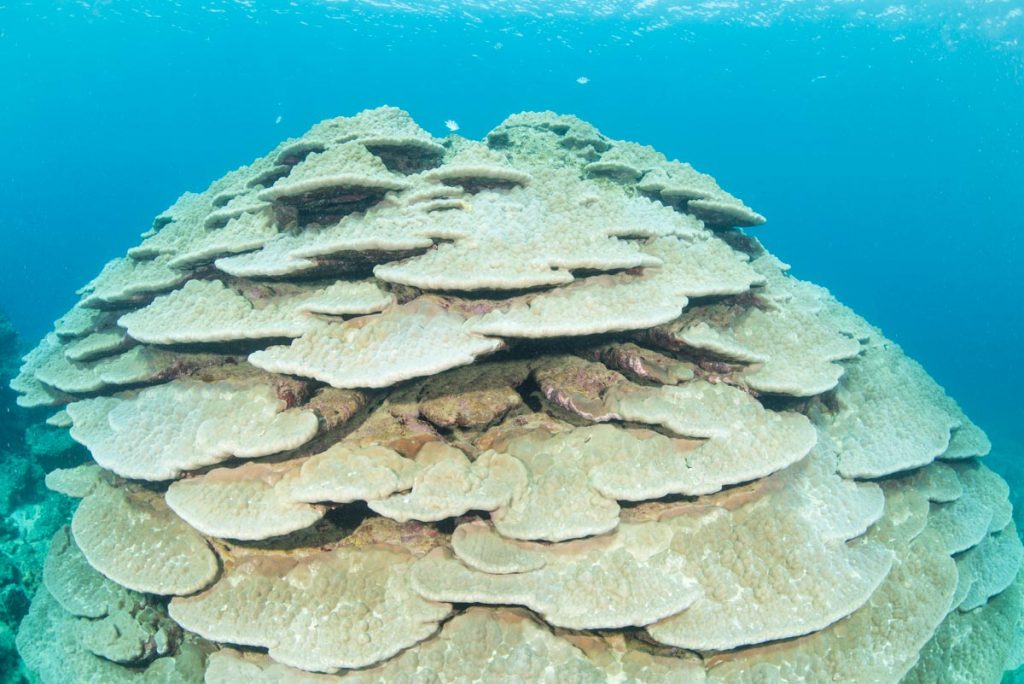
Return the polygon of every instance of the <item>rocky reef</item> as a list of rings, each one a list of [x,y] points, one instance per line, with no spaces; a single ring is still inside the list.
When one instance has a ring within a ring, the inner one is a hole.
[[[16,406],[15,395],[6,384],[16,374],[19,363],[18,339],[6,316],[0,311],[0,683],[11,684],[27,680],[15,647],[15,632],[28,610],[30,598],[40,584],[44,558],[52,535],[70,520],[72,506],[68,499],[45,488],[42,483],[46,469],[72,466],[84,460],[84,450],[69,438],[67,431],[45,425],[39,416]]]
[[[372,681],[867,682],[995,681],[1021,661],[1022,553],[1005,482],[983,464],[989,440],[917,363],[823,289],[795,278],[745,230],[765,220],[706,175],[638,144],[612,140],[578,118],[541,112],[513,115],[478,142],[454,135],[436,140],[399,109],[382,108],[323,123],[166,209],[134,247],[79,290],[80,300],[31,353],[11,384],[24,407],[52,407],[49,422],[89,449],[92,463],[50,471],[46,486],[79,502],[70,526],[55,533],[38,591],[16,637],[22,658],[43,682],[368,682]]]

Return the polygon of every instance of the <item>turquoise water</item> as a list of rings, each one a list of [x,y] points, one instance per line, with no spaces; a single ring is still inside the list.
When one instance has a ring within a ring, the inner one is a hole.
[[[480,137],[513,111],[549,109],[581,116],[612,137],[640,141],[697,166],[770,220],[753,232],[800,277],[824,285],[918,359],[994,440],[993,464],[1024,492],[1024,416],[1019,397],[1024,320],[1019,292],[1024,203],[1024,2],[826,3],[779,3],[577,2],[132,2],[0,3],[0,137],[4,152],[0,184],[0,302],[25,342],[34,342],[74,301],[74,291],[129,246],[184,189],[201,190],[208,182],[324,118],[385,104],[402,107],[435,135],[446,135],[450,121],[467,137]]]
[[[1024,21],[1017,3],[916,3],[911,7],[870,3],[829,5],[757,3],[550,3],[212,2],[113,2],[7,3],[0,7],[0,61],[4,92],[0,131],[6,154],[0,189],[0,303],[26,339],[35,339],[73,303],[73,290],[94,276],[99,265],[122,252],[183,189],[196,189],[320,119],[387,103],[402,107],[436,135],[453,119],[467,136],[480,136],[512,112],[536,108],[575,113],[614,137],[642,141],[708,172],[770,220],[755,233],[802,277],[821,283],[907,348],[996,439],[997,448],[1020,450],[1024,437],[1017,394],[1024,372],[1015,360],[1024,338],[1024,313],[1017,295],[1024,210],[1024,141],[1022,68]]]

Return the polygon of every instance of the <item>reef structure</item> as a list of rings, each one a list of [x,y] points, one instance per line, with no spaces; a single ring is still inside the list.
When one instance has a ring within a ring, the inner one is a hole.
[[[765,220],[710,178],[645,146],[610,139],[575,117],[544,112],[512,115],[482,140],[431,137],[403,111],[386,107],[324,122],[159,214],[144,239],[80,290],[81,299],[27,357],[13,384],[22,405],[57,408],[51,420],[90,450],[94,463],[48,474],[49,488],[80,500],[70,526],[54,536],[40,589],[18,633],[18,651],[43,682],[414,682],[453,681],[773,682],[994,681],[1022,661],[1022,552],[1004,482],[981,463],[989,441],[918,364],[824,289],[797,279],[744,230]]]
[[[34,413],[16,407],[16,394],[8,390],[7,383],[17,372],[20,354],[17,334],[4,313],[0,311],[0,447],[0,684],[21,684],[29,679],[16,650],[15,637],[18,626],[28,610],[30,598],[40,584],[43,565],[51,539],[56,530],[66,525],[71,516],[72,500],[45,488],[43,480],[47,470],[72,467],[83,462],[84,449],[72,441],[66,430],[43,424],[45,412]]]

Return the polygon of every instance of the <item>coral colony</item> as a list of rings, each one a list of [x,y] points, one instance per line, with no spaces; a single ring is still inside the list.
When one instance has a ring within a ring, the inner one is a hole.
[[[399,109],[382,108],[328,121],[169,207],[126,255],[108,264],[26,360],[13,384],[26,406],[48,406],[95,462],[49,473],[49,488],[80,500],[71,525],[55,534],[40,589],[16,639],[24,661],[46,681],[159,682],[593,681],[598,682],[935,681],[939,673],[987,682],[1021,661],[1021,551],[1004,482],[981,463],[989,441],[913,360],[824,289],[797,279],[743,230],[765,220],[707,176],[639,144],[612,140],[576,117],[542,113],[514,114],[479,142],[454,135],[436,140]]]

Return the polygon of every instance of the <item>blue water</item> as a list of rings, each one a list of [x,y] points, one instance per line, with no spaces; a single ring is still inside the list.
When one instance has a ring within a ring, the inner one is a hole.
[[[936,2],[888,7],[883,3],[787,4],[785,13],[770,3],[618,3],[496,3],[378,2],[109,2],[0,3],[0,240],[0,302],[27,340],[36,338],[74,302],[73,291],[137,241],[137,235],[184,190],[195,190],[321,119],[387,103],[403,107],[437,136],[453,118],[467,136],[479,137],[513,111],[547,109],[577,114],[613,137],[638,140],[695,165],[770,219],[754,233],[802,277],[824,285],[906,348],[955,396],[1005,451],[1024,450],[1021,403],[1024,314],[1019,293],[1024,222],[1024,86],[1022,82],[1024,19],[1020,2]]]

